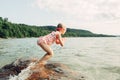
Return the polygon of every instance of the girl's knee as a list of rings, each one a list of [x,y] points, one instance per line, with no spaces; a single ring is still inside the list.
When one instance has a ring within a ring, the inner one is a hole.
[[[52,57],[54,55],[53,52],[51,52],[47,54],[50,54],[48,55]]]

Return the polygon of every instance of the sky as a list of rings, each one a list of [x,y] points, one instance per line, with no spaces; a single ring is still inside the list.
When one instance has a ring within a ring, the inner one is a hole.
[[[0,0],[0,17],[7,18],[8,18],[9,21],[15,23],[21,23],[30,25],[43,26],[48,25],[52,25],[56,26],[59,23],[63,23],[68,28],[81,29],[88,30],[94,33],[102,34],[119,35],[120,35],[120,0]]]

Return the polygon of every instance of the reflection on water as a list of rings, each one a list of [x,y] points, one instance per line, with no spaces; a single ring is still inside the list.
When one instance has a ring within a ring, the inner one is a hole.
[[[88,80],[120,80],[120,39],[119,37],[116,37],[112,38],[67,38],[67,40],[64,47],[61,47],[57,45],[52,45],[52,47],[54,51],[54,55],[50,60],[54,61],[58,61],[68,65],[74,70],[79,71],[79,72],[84,74],[85,75],[90,79]],[[42,49],[37,46],[36,42],[37,38],[24,38],[22,39],[0,39],[0,67],[13,61],[18,58],[22,58],[33,57],[41,58],[45,53]]]

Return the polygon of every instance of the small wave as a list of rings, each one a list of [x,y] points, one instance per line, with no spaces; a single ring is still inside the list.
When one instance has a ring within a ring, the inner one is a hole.
[[[25,80],[32,74],[32,70],[30,70],[31,68],[32,67],[36,64],[34,63],[30,63],[28,67],[27,68],[22,70],[21,73],[20,72],[17,76],[15,75],[11,76],[10,74],[9,79],[10,80]]]

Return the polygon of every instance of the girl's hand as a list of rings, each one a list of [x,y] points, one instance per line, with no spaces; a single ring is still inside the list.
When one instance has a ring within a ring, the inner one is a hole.
[[[56,43],[56,44],[60,44],[60,42],[57,38]]]
[[[56,44],[60,44],[60,42],[57,38],[56,43]],[[64,38],[61,39],[63,43],[64,43],[66,39]]]

